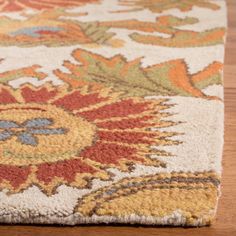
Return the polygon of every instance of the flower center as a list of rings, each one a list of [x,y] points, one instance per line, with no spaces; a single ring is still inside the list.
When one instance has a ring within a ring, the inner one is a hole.
[[[13,137],[13,136],[17,136],[17,140],[21,143],[23,144],[35,146],[38,145],[38,140],[36,136],[39,135],[57,135],[64,134],[68,131],[67,130],[63,128],[48,128],[49,126],[53,124],[53,122],[51,119],[43,118],[36,118],[28,120],[27,121],[21,124],[18,123],[13,121],[4,120],[0,120],[0,141],[4,141],[9,139]]]
[[[64,110],[54,105],[44,104],[10,104],[8,105],[0,105],[0,164],[14,164],[19,166],[31,164],[35,164],[55,162],[79,157],[81,151],[87,146],[91,146],[95,138],[96,129],[95,125],[82,118]]]

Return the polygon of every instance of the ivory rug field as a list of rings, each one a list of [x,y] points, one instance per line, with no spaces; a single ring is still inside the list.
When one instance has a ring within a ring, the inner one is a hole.
[[[223,82],[222,73],[226,24],[226,6],[223,0],[50,0],[0,0],[0,223],[9,223],[84,224],[91,223],[134,223],[143,224],[201,226],[210,224],[215,216],[220,189],[221,167],[223,140]]]

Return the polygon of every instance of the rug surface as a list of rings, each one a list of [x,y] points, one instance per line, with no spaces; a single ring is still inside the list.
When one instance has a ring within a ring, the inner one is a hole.
[[[55,223],[71,225],[85,223],[134,223],[164,225],[181,225],[198,226],[210,224],[214,218],[220,191],[221,162],[223,141],[223,82],[222,73],[226,24],[226,6],[223,0],[59,0],[0,0],[0,222],[11,223]]]

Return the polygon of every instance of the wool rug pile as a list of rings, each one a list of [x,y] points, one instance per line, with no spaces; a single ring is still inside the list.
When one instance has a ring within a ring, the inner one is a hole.
[[[130,223],[164,225],[202,226],[210,224],[215,216],[219,193],[223,139],[223,88],[222,70],[224,54],[224,42],[226,26],[226,6],[223,0],[59,0],[0,0],[0,223],[32,223],[65,224],[71,225],[89,223]]]

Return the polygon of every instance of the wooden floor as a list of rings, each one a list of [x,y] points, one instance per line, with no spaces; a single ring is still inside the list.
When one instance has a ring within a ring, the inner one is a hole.
[[[222,196],[220,200],[217,218],[216,222],[211,227],[195,228],[167,228],[144,227],[112,226],[87,226],[65,227],[37,226],[8,226],[4,225],[0,226],[0,236],[63,236],[68,234],[70,236],[89,236],[93,235],[110,236],[129,236],[133,235],[138,236],[170,236],[232,236],[236,235],[236,0],[227,0],[228,8],[228,32],[226,48],[226,54],[224,71],[225,85],[225,141],[223,165],[224,170],[223,173]]]

